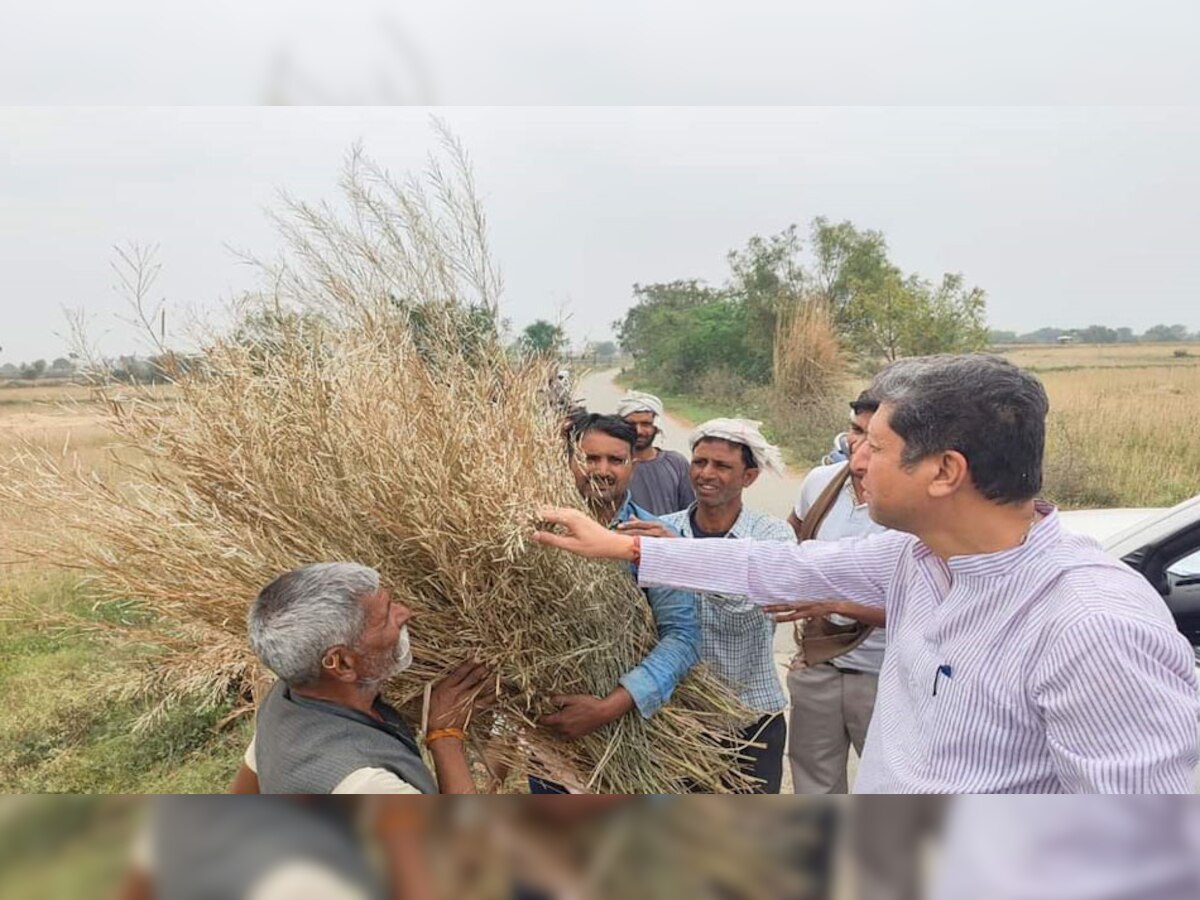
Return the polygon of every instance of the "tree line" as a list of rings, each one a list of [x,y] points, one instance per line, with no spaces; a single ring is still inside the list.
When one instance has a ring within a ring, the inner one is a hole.
[[[633,287],[635,303],[614,326],[621,349],[633,357],[637,374],[669,391],[687,392],[706,371],[721,370],[753,384],[769,384],[777,374],[782,353],[802,356],[808,348],[794,346],[797,334],[810,343],[832,336],[843,354],[865,372],[902,356],[981,349],[988,344],[985,291],[969,285],[960,273],[946,273],[937,281],[903,271],[889,257],[886,239],[880,231],[859,229],[849,221],[836,223],[820,216],[811,222],[805,242],[795,224],[769,237],[753,236],[744,247],[727,253],[728,278],[717,286],[692,277]],[[804,317],[805,329],[793,327],[798,316]],[[818,334],[822,322],[831,335]]]
[[[1124,327],[1113,328],[1101,325],[1090,325],[1084,328],[1067,328],[1045,327],[1023,334],[1008,330],[993,330],[989,332],[989,341],[994,344],[1049,344],[1056,343],[1065,338],[1082,343],[1100,344],[1150,342],[1177,342],[1200,341],[1200,332],[1190,333],[1184,324],[1157,324],[1147,329],[1141,335],[1135,334],[1132,328]]]
[[[104,361],[103,379],[124,383],[151,384],[165,383],[170,380],[172,366],[178,367],[179,358],[173,355],[170,362],[166,356],[151,356],[124,355]],[[0,365],[0,379],[29,381],[46,380],[69,380],[95,377],[97,373],[79,366],[74,359],[58,358],[49,363],[44,358],[27,363],[9,363]]]

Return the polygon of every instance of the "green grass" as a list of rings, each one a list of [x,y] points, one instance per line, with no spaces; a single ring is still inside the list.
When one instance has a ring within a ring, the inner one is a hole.
[[[26,575],[0,587],[0,603],[5,612],[0,625],[0,691],[7,700],[0,718],[0,791],[11,793],[50,792],[101,793],[213,792],[225,790],[238,765],[253,726],[247,719],[221,731],[216,726],[230,712],[228,707],[202,711],[186,703],[173,708],[152,728],[139,732],[134,725],[147,708],[144,701],[119,700],[102,687],[131,680],[154,659],[142,650],[125,648],[118,651],[85,628],[51,628],[37,624],[38,614],[75,614],[83,623],[137,623],[145,614],[132,604],[99,603],[68,576]]]
[[[65,900],[112,897],[129,864],[131,843],[141,814],[142,802],[124,798],[64,797],[21,797],[0,799],[0,897],[61,898]]]

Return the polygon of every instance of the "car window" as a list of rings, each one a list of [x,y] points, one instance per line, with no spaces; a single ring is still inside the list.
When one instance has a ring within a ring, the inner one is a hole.
[[[1169,575],[1180,577],[1200,576],[1200,548],[1169,565],[1166,570]]]

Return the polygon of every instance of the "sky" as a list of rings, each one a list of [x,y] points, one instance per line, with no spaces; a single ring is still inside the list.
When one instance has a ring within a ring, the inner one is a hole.
[[[0,34],[0,102],[12,104],[242,104],[283,98],[292,103],[533,104],[1094,104],[1195,103],[1200,89],[1200,59],[1194,50],[1200,25],[1200,6],[1192,0],[1011,0],[996,4],[952,0],[739,0],[613,0],[587,4],[545,0],[436,0],[254,0],[213,0],[188,5],[151,0],[9,0]]]
[[[188,310],[210,310],[256,282],[229,247],[270,255],[278,245],[264,212],[282,190],[307,200],[333,199],[339,167],[354,142],[394,172],[420,167],[437,140],[428,119],[435,111],[468,147],[490,222],[493,251],[505,277],[504,313],[518,330],[537,318],[563,319],[573,340],[603,340],[632,301],[632,284],[693,277],[721,283],[729,249],[820,215],[883,231],[899,266],[931,278],[956,270],[988,292],[991,325],[1002,329],[1175,323],[1200,331],[1193,243],[1200,217],[1200,53],[1200,5],[1188,0],[1011,0],[1004,4],[965,4],[955,0],[744,0],[739,5],[678,0],[574,5],[528,0],[507,3],[283,0],[180,5],[141,1],[14,0],[0,35],[0,192],[0,363],[63,355],[64,306],[85,308],[104,351],[137,350],[109,269],[114,245],[157,244],[170,323],[182,323]]]
[[[1193,262],[1200,219],[1200,116],[1194,108],[548,108],[248,107],[28,108],[0,110],[0,186],[0,363],[63,355],[64,307],[85,308],[102,349],[115,353],[136,349],[110,267],[115,245],[156,244],[163,269],[157,287],[173,324],[258,284],[233,249],[271,256],[279,246],[265,213],[283,189],[304,200],[336,199],[336,177],[353,143],[395,173],[419,169],[438,142],[429,117],[439,115],[468,148],[487,215],[493,251],[504,275],[503,313],[518,330],[538,318],[563,319],[573,340],[604,340],[632,301],[632,284],[696,277],[718,284],[728,275],[725,254],[755,234],[770,234],[821,215],[884,231],[895,263],[931,278],[955,270],[988,292],[991,325],[1021,331],[1043,326],[1126,325],[1139,331],[1162,321],[1200,330],[1200,271]]]

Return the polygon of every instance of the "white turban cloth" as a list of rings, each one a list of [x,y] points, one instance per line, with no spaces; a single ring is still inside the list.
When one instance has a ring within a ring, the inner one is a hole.
[[[659,398],[651,394],[633,391],[628,393],[619,401],[617,415],[622,418],[635,413],[649,412],[654,414],[656,418],[662,418],[664,414],[663,404]]]
[[[689,447],[694,448],[699,441],[708,438],[720,439],[749,447],[754,460],[759,468],[768,470],[781,477],[785,474],[786,468],[779,449],[767,441],[760,431],[761,422],[734,418],[716,418],[702,424],[689,434]]]

